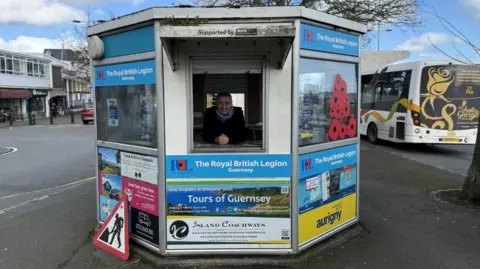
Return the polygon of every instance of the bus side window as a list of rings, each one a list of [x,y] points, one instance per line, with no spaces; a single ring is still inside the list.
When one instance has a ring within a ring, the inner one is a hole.
[[[398,92],[397,100],[406,99],[408,100],[409,91],[412,71],[410,70],[404,70],[406,71],[395,72],[393,75],[395,82],[395,88],[397,88]],[[397,108],[397,112],[407,112],[407,110],[405,106],[399,105]]]
[[[371,84],[369,84],[373,76],[374,75],[366,75],[361,77],[361,107],[363,109],[374,109],[375,96],[373,88]]]

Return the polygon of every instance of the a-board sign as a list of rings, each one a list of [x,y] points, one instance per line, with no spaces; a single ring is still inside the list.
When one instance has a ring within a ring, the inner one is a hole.
[[[112,212],[111,212],[102,226],[94,237],[93,241],[94,245],[98,246],[111,254],[116,256],[124,260],[128,260],[129,254],[128,217],[128,208],[127,201],[124,195],[117,204]]]

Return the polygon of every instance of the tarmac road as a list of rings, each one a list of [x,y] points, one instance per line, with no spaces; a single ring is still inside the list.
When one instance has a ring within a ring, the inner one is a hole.
[[[79,124],[54,126],[6,128],[0,128],[0,147],[12,147],[18,150],[0,157],[0,269],[33,268],[46,269],[59,268],[85,240],[89,232],[96,225],[95,212],[95,187],[93,178],[95,163],[94,130],[92,125],[84,126]]]
[[[362,141],[361,146],[364,147],[373,147],[407,159],[415,161],[457,174],[465,176],[467,172],[471,162],[475,145],[445,145],[423,146],[416,145],[398,144],[386,142],[382,142],[377,145],[373,145],[366,141]]]

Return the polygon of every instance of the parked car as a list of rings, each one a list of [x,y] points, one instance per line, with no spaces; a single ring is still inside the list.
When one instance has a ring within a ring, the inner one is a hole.
[[[87,124],[94,121],[94,118],[93,103],[87,103],[84,107],[82,112],[81,114],[81,118],[84,124]]]

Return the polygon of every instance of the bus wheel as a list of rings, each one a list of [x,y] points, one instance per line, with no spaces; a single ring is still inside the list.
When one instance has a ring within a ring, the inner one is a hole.
[[[369,125],[367,131],[367,137],[369,142],[373,144],[376,144],[378,140],[378,130],[375,124],[373,124],[373,123]]]

